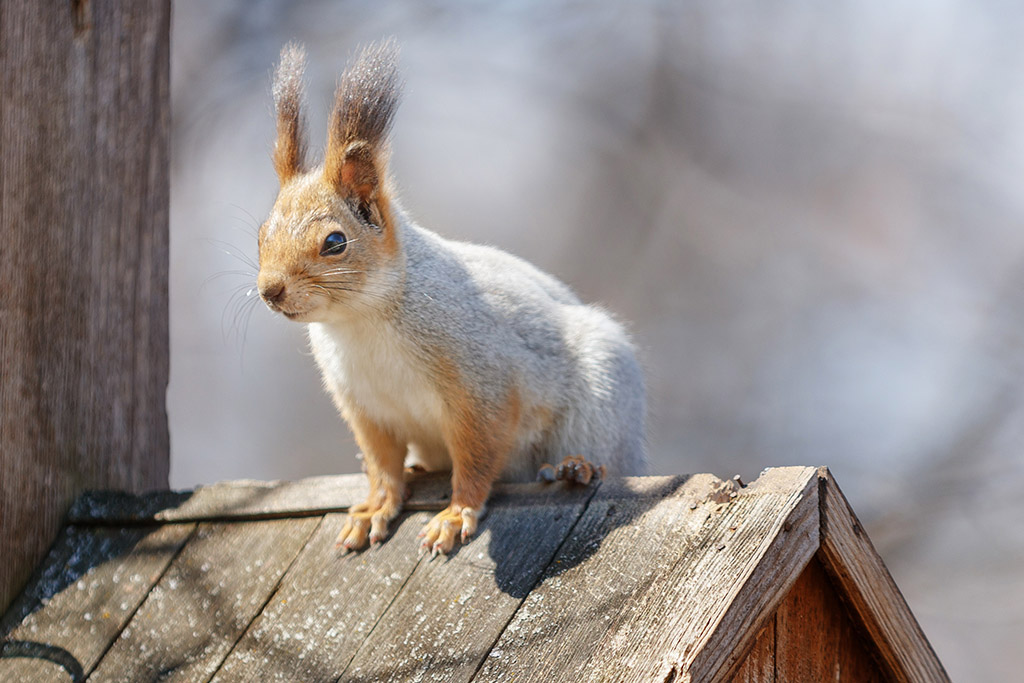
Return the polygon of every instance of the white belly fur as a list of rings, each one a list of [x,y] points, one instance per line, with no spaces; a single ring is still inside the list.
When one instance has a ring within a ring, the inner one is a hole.
[[[422,369],[424,363],[415,357],[394,329],[383,330],[380,326],[354,322],[350,324],[310,323],[308,329],[312,350],[328,389],[343,396],[346,402],[358,406],[368,417],[384,427],[409,446],[408,464],[418,464],[429,470],[451,469],[450,459],[444,446],[440,428],[443,408],[440,396]]]

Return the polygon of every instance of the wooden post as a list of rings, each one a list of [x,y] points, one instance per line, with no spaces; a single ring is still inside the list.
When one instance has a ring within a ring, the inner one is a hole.
[[[168,182],[170,0],[3,0],[0,4],[0,612],[10,603],[55,537],[69,503],[78,492],[90,488],[146,489],[168,485],[168,438],[165,397],[168,374]]]

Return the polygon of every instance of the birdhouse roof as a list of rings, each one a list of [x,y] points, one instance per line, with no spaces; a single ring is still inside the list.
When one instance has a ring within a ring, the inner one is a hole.
[[[567,680],[718,681],[737,676],[796,581],[811,565],[820,566],[885,677],[897,680],[948,680],[900,592],[826,468],[784,467],[768,469],[749,485],[704,474],[663,477],[614,478],[588,487],[540,484],[498,484],[476,538],[446,557],[420,556],[417,532],[447,501],[450,487],[444,476],[412,477],[410,497],[387,542],[363,552],[343,554],[334,547],[348,508],[366,497],[363,475],[312,478],[295,482],[229,482],[181,492],[86,494],[77,500],[51,553],[0,623],[3,639],[0,680],[302,680]]]

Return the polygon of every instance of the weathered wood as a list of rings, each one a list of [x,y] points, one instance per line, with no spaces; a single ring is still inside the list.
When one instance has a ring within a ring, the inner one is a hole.
[[[395,522],[392,536],[382,545],[363,552],[343,555],[335,548],[335,540],[345,521],[345,514],[328,515],[286,575],[270,603],[249,628],[215,676],[215,683],[234,681],[293,681],[334,683],[411,574],[419,559],[417,533],[432,515],[426,511],[405,515]]]
[[[357,652],[341,679],[347,681],[419,680],[429,676],[433,680],[470,681],[485,656],[581,514],[594,488],[564,489],[561,485],[551,486],[538,493],[532,486],[508,487],[493,497],[489,514],[482,523],[478,536],[450,557],[422,561]]]
[[[34,585],[0,623],[16,629],[0,649],[0,680],[51,680],[60,666],[69,679],[85,677],[98,659],[90,680],[386,680],[659,680],[682,681],[925,680],[891,673],[894,647],[873,641],[891,637],[888,611],[906,609],[903,603],[877,605],[891,580],[826,471],[809,468],[770,469],[745,489],[708,475],[610,479],[597,489],[535,484],[499,485],[478,537],[447,559],[418,558],[416,534],[431,515],[425,511],[404,513],[384,546],[344,557],[333,546],[345,514],[312,517],[300,504],[304,490],[354,503],[362,477],[334,478],[274,486],[219,486],[222,493],[198,500],[189,515],[276,514],[299,507],[294,519],[166,524],[156,529],[136,525],[118,532],[99,524],[104,499],[88,513],[89,525],[68,530],[80,540],[58,543]],[[114,602],[121,612],[108,623],[94,623]],[[174,530],[178,541],[152,544],[163,529]],[[136,582],[150,596],[123,596]],[[444,495],[434,492],[422,504],[438,506]],[[72,584],[92,591],[79,600]],[[161,505],[189,502],[162,496]],[[43,626],[47,637],[29,640]],[[864,597],[864,582],[875,591]]]
[[[872,683],[886,680],[871,654],[874,648],[856,628],[839,600],[819,561],[815,559],[809,563],[777,610],[775,617],[775,671],[779,681],[855,681],[859,683]]]
[[[81,489],[106,487],[140,490],[167,486],[168,440],[165,401],[168,372],[168,269],[169,0],[62,2],[6,0],[0,4],[0,360],[0,549],[0,610],[16,595],[57,534],[66,507]]]
[[[827,469],[822,467],[819,471],[822,533],[821,549],[825,567],[845,594],[856,614],[878,647],[885,662],[896,681],[949,681],[948,676],[935,654],[886,567],[868,539],[855,514]]]
[[[678,557],[693,550],[692,542],[715,505],[706,498],[723,483],[709,474],[690,477],[649,477],[604,481],[575,528],[544,574],[543,580],[524,602],[496,644],[475,680],[536,680],[565,678],[585,680],[584,667],[611,632],[613,619],[627,609],[637,593],[650,585],[661,564],[670,565]]]
[[[169,525],[154,529],[66,528],[40,571],[4,618],[2,632],[5,636],[5,656],[0,659],[0,681],[11,683],[60,680],[52,677],[54,659],[61,661],[68,675],[76,670],[84,676],[90,673],[191,534],[195,525]]]
[[[790,467],[768,470],[747,489],[746,495],[776,497],[774,514],[769,505],[742,522],[751,535],[745,540],[737,528],[733,561],[740,564],[740,569],[725,562],[709,562],[706,568],[694,575],[712,586],[716,585],[718,576],[727,583],[730,577],[736,577],[722,597],[727,607],[711,626],[695,633],[693,652],[681,669],[691,681],[727,681],[756,636],[819,547],[820,520],[816,472],[811,468]],[[744,541],[757,546],[752,555],[738,545]],[[690,643],[685,635],[672,638],[679,643]]]
[[[256,615],[261,611],[282,577],[319,523],[314,517],[289,520],[202,524],[150,593],[91,676],[89,681],[204,681],[210,678]]]
[[[773,616],[759,634],[752,648],[743,661],[739,669],[731,681],[735,683],[773,683],[777,680],[785,681],[794,679],[777,679],[775,665],[775,620]]]
[[[618,482],[626,490],[602,487],[540,586],[529,596],[493,650],[476,680],[529,680],[708,680],[725,676],[762,627],[784,591],[817,549],[816,472],[810,468],[771,469],[725,504],[708,499],[722,484],[713,478],[695,478],[667,491],[650,478]],[[648,497],[629,493],[630,486],[653,488]],[[620,525],[613,522],[619,513],[625,517]],[[559,574],[559,566],[572,567]]]
[[[69,512],[69,520],[74,523],[126,524],[220,520],[253,520],[322,515],[342,511],[365,500],[368,493],[367,477],[362,474],[312,477],[294,481],[274,482],[234,481],[199,487],[193,491],[165,492],[138,495],[120,492],[98,491],[88,492],[77,498]],[[451,491],[450,472],[425,475],[410,475],[407,479],[410,495],[403,507],[407,510],[440,510],[447,506]]]

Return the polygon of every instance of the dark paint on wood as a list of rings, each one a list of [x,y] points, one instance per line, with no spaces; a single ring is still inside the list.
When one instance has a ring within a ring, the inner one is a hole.
[[[116,638],[189,537],[195,524],[130,529],[69,527],[65,529],[42,568],[3,619],[5,640],[36,644],[35,654],[30,647],[10,650],[0,660],[0,682],[49,681],[53,661],[69,662],[84,674],[89,673]]]

